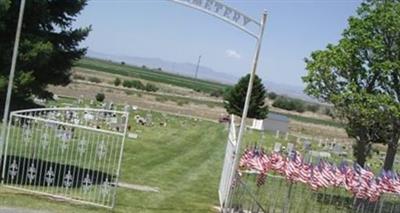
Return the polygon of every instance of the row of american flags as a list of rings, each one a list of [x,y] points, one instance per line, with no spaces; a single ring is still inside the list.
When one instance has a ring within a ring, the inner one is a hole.
[[[391,172],[383,172],[376,176],[370,169],[362,167],[356,164],[350,165],[346,162],[341,162],[338,166],[325,160],[320,160],[315,164],[305,162],[303,158],[299,152],[294,151],[288,155],[284,155],[278,152],[273,152],[268,154],[265,150],[259,147],[253,148],[246,148],[240,160],[240,169],[254,171],[258,173],[257,180],[257,187],[265,184],[268,173],[274,173],[282,176],[292,183],[296,182],[306,184],[313,190],[319,190],[325,188],[342,187],[357,198],[367,200],[370,202],[376,202],[383,193],[394,193],[400,195],[400,179],[397,173]]]

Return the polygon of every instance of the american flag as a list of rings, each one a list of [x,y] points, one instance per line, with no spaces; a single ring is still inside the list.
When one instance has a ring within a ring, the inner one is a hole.
[[[300,182],[309,185],[313,190],[317,190],[321,188],[336,187],[343,187],[348,191],[354,194],[355,197],[375,202],[379,199],[382,193],[396,193],[400,195],[400,180],[395,172],[382,172],[380,176],[376,177],[370,169],[366,167],[364,168],[358,165],[350,166],[347,162],[342,162],[338,167],[334,164],[322,160],[316,165],[306,164],[303,160],[300,153],[296,152],[292,155],[285,157],[278,152],[274,152],[270,155],[267,155],[263,148],[255,147],[253,148],[247,148],[244,152],[240,160],[240,167],[244,169],[249,169],[258,172],[257,181],[257,186],[261,186],[265,184],[267,173],[271,171],[278,173],[293,182]]]
[[[275,172],[280,173],[278,174],[284,175],[286,172],[286,162],[284,158],[282,157],[280,153],[274,152],[270,157],[271,169]]]
[[[301,157],[298,153],[294,153],[292,156],[288,156],[286,165],[286,169],[285,174],[287,179],[291,181],[297,181],[299,180],[300,172],[302,165],[302,161]]]
[[[303,183],[308,184],[310,181],[312,174],[312,165],[304,163],[303,164],[301,168],[300,167],[299,177],[298,181]]]

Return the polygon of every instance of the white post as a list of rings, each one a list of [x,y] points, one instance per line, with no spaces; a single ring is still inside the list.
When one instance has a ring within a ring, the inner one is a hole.
[[[233,168],[233,173],[237,170],[239,162],[239,155],[241,142],[244,134],[246,120],[252,92],[253,83],[257,68],[258,60],[260,52],[264,31],[266,20],[267,14],[265,10],[264,12],[261,21],[261,26],[259,34],[257,41],[256,49],[253,61],[252,70],[250,74],[250,77],[247,91],[246,96],[244,107],[242,115],[241,120],[239,131],[237,139],[237,143],[235,148],[235,152]],[[227,198],[229,198],[231,194],[231,189],[229,186],[228,194]],[[232,175],[231,177],[231,181],[228,183],[232,183],[235,176],[236,175]],[[224,202],[227,203],[227,201]]]
[[[275,138],[278,139],[280,134],[280,131],[278,129],[276,132]]]
[[[18,52],[20,36],[22,25],[24,10],[25,4],[25,0],[21,0],[21,1],[18,20],[16,33],[12,58],[10,73],[8,84],[6,99],[2,123],[2,128],[0,138],[0,163],[3,155],[3,147],[5,142],[6,130],[8,122],[8,117],[11,98],[13,84],[15,71],[17,56],[18,56]]]

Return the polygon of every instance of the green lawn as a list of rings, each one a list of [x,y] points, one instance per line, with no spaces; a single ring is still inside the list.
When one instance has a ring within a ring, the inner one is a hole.
[[[209,93],[215,91],[224,90],[228,85],[223,84],[215,82],[198,79],[193,78],[174,74],[156,70],[152,70],[129,65],[123,65],[103,60],[90,58],[84,58],[76,63],[75,66],[99,71],[127,76],[134,77],[155,82],[164,83],[187,88],[200,91]]]

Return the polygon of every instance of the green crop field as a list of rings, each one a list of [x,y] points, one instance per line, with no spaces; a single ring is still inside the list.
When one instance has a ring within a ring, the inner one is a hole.
[[[75,66],[109,73],[116,74],[138,78],[155,82],[163,83],[186,88],[192,89],[198,91],[209,93],[216,91],[221,91],[228,87],[229,85],[203,80],[193,78],[174,74],[156,70],[152,70],[129,65],[123,65],[103,60],[90,58],[84,58],[76,63]]]
[[[287,113],[275,112],[274,113],[286,116],[291,119],[301,122],[305,123],[309,123],[318,125],[331,126],[339,128],[343,128],[344,125],[339,122],[335,120],[327,120],[315,118],[298,115],[291,114]]]

